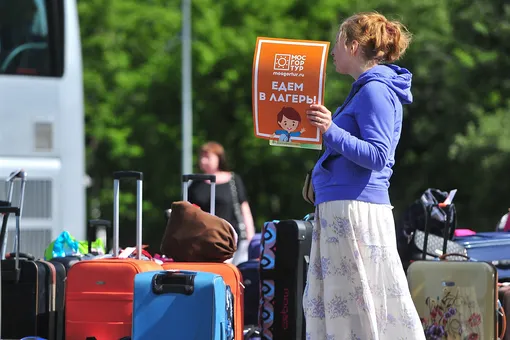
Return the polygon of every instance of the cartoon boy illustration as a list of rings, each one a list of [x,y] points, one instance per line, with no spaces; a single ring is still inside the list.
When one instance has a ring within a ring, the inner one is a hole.
[[[297,137],[306,131],[303,127],[298,133],[297,129],[302,120],[300,115],[294,108],[290,107],[283,107],[277,115],[277,124],[284,130],[276,130],[272,137],[279,138],[279,141],[284,142],[290,142],[292,137]]]

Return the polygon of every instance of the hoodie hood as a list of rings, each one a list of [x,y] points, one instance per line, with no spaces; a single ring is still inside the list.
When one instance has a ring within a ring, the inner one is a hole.
[[[362,74],[360,76],[353,84],[353,89],[357,89],[370,81],[378,81],[386,85],[393,90],[400,100],[402,104],[412,104],[413,98],[411,91],[412,75],[410,71],[406,69],[393,64],[386,64],[384,65],[378,65],[368,70]]]

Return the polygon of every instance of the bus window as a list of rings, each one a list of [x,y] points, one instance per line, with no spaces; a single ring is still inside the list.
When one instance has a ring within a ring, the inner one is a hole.
[[[46,5],[51,4],[52,0],[0,0],[0,74],[43,76],[59,76],[52,51],[56,50],[50,46],[53,41],[50,37],[52,27],[59,27],[55,25],[49,25],[48,23],[52,17],[49,12],[53,11]],[[53,18],[55,21],[59,18]]]

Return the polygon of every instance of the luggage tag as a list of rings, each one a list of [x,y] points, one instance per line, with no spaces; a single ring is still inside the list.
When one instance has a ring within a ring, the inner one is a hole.
[[[457,192],[457,189],[454,189],[450,191],[445,200],[441,205],[446,206],[451,205],[455,196]]]
[[[135,247],[126,247],[118,256],[118,258],[122,258],[125,259],[129,257],[129,256],[133,254],[136,249]]]
[[[457,189],[452,189],[448,194],[445,200],[437,205],[440,208],[445,208],[451,205],[455,196],[457,192]],[[445,222],[446,218],[446,213],[442,212],[434,206],[432,209],[431,216],[442,222]]]

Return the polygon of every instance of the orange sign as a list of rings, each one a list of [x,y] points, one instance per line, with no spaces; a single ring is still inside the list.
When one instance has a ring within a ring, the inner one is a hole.
[[[306,117],[306,111],[312,103],[322,104],[324,100],[325,75],[329,46],[329,42],[266,38],[258,37],[254,56],[252,84],[253,88],[253,115],[255,137],[272,140],[272,145],[278,145],[304,147],[310,144],[315,148],[322,143],[321,136],[319,129],[311,125]]]

